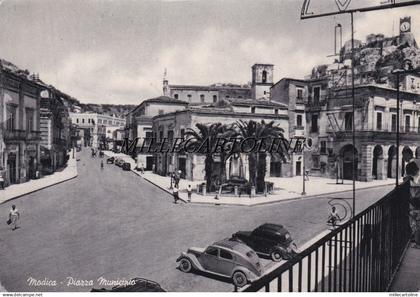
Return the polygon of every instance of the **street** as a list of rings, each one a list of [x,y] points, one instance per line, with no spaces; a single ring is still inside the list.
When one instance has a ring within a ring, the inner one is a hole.
[[[299,246],[326,228],[325,222],[329,211],[328,205],[329,197],[351,197],[351,192],[319,198],[306,199],[252,207],[181,204],[175,205],[170,195],[134,174],[104,161],[104,170],[100,169],[100,159],[90,157],[88,148],[84,148],[79,157],[77,178],[0,205],[0,282],[8,291],[89,291],[93,287],[86,280],[94,280],[94,287],[98,287],[96,280],[101,277],[109,280],[128,279],[135,277],[142,277],[156,281],[167,291],[233,291],[231,283],[195,274],[185,274],[176,269],[176,260],[181,252],[192,246],[202,247],[229,236],[239,230],[251,230],[260,224],[267,222],[282,224],[289,230]],[[362,210],[391,190],[393,186],[357,191],[357,211]],[[11,204],[16,204],[21,214],[21,228],[13,231],[5,224]],[[57,280],[56,286],[29,286],[28,280],[31,276],[35,280]],[[79,280],[79,285],[69,284],[70,277]]]

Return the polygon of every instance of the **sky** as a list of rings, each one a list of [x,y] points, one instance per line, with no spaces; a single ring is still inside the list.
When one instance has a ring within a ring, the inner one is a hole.
[[[39,73],[41,79],[84,103],[138,104],[143,100],[162,95],[162,79],[166,68],[169,84],[181,84],[208,85],[214,83],[229,83],[245,84],[251,80],[251,66],[255,63],[270,63],[275,65],[274,77],[276,82],[284,77],[302,78],[308,74],[315,65],[331,62],[334,49],[334,27],[337,22],[343,25],[344,39],[350,38],[349,15],[306,20],[300,20],[300,13],[303,0],[97,0],[0,0],[0,57],[34,73]],[[412,16],[413,32],[420,42],[420,25],[420,6],[359,14],[355,14],[355,37],[364,41],[368,33],[384,33],[387,37],[398,33],[399,17]],[[333,0],[311,0],[325,2],[328,8],[337,9]],[[363,3],[376,3],[384,0],[363,0]]]

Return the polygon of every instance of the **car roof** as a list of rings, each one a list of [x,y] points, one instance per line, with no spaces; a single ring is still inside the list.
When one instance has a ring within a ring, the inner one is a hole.
[[[282,226],[284,225],[279,225],[270,223],[266,223],[256,228],[259,229],[263,229],[270,232],[275,233],[279,233],[283,235],[284,234],[288,233],[288,231]]]
[[[237,241],[231,240],[228,238],[216,242],[212,245],[225,248],[236,251],[242,253],[246,253],[252,250],[251,248],[246,245],[242,243]]]

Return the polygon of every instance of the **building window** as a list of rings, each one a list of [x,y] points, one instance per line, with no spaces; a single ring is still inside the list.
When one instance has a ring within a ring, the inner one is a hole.
[[[397,116],[396,114],[392,114],[391,117],[391,130],[392,132],[396,132],[397,130]]]
[[[418,133],[420,133],[420,117],[418,117]]]
[[[185,129],[181,129],[180,132],[180,137],[183,138],[184,138],[185,134]]]
[[[410,130],[410,117],[411,119],[410,115],[406,115],[405,118],[405,132],[409,132]]]
[[[276,114],[278,114],[278,109],[275,109],[274,112]]]
[[[379,131],[383,130],[382,129],[382,112],[377,112],[376,115],[376,129]]]
[[[88,119],[88,123],[91,123],[91,119]]]
[[[319,155],[312,155],[312,162],[313,168],[317,168],[316,169],[320,168],[320,162]]]
[[[217,101],[217,95],[213,95],[213,103],[216,103]]]
[[[251,107],[251,113],[255,113],[255,107]]]
[[[266,83],[267,81],[267,71],[263,70],[265,71],[262,71],[262,83]]]
[[[85,121],[86,120],[82,119],[82,123],[85,123]]]
[[[303,99],[303,89],[297,89],[297,99]]]
[[[299,128],[300,127],[302,126],[302,115],[300,114],[299,113],[296,117],[296,124]]]
[[[34,131],[34,110],[29,108],[27,108],[26,111],[26,131],[31,132],[29,131]]]
[[[16,126],[16,106],[7,105],[7,118],[6,129],[9,130],[15,130]]]
[[[320,87],[314,87],[313,91],[314,95],[313,100],[314,98],[314,103],[318,103],[320,99]]]
[[[225,98],[228,99],[231,97],[228,95],[226,95]]]
[[[322,154],[326,154],[327,152],[327,142],[325,141],[321,141],[320,144],[321,145],[320,148],[320,153]]]
[[[189,94],[186,96],[188,97],[188,101],[191,102],[191,98],[192,96],[193,95]]]
[[[314,133],[318,132],[318,115],[312,115],[311,122],[311,132]]]
[[[174,99],[178,99],[178,94],[174,94]]]
[[[345,129],[346,131],[350,131],[352,130],[353,122],[353,116],[351,112],[347,112],[346,114],[345,112]]]
[[[205,97],[202,93],[200,96],[200,100],[202,104],[203,103],[205,102]]]
[[[76,119],[76,123],[79,123],[79,119],[77,117]]]
[[[98,119],[98,124],[102,124],[102,120],[100,119]]]

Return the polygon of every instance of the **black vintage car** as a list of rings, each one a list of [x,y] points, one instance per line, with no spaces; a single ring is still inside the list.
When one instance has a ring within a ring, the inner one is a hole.
[[[158,283],[142,278],[135,278],[130,281],[130,283],[126,285],[116,286],[110,289],[100,288],[102,289],[92,289],[91,292],[166,292]]]
[[[293,241],[289,232],[281,225],[265,223],[252,231],[240,231],[232,235],[232,240],[236,240],[244,243],[253,249],[257,254],[270,257],[274,261],[286,260],[290,259],[298,253],[297,248]]]
[[[114,157],[109,157],[111,158],[107,158],[106,162],[108,163],[106,164],[113,164],[115,159]]]
[[[130,171],[131,169],[131,164],[127,162],[124,162],[122,165],[122,169],[126,171]]]

